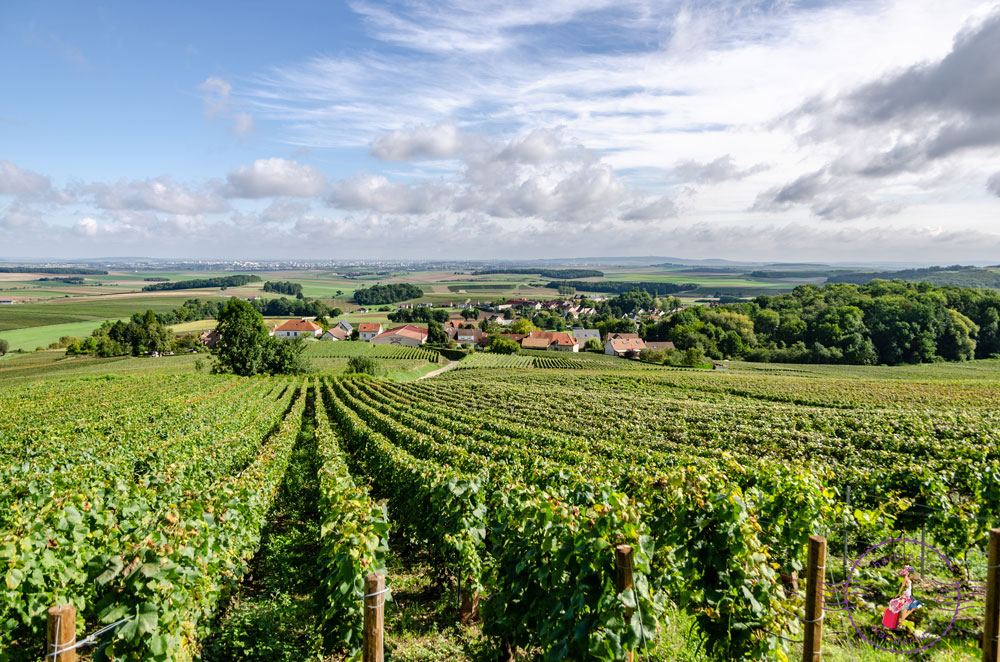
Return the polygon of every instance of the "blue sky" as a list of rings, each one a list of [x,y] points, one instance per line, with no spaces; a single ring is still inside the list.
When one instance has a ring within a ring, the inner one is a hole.
[[[386,3],[355,0],[349,3],[7,3],[0,11],[0,56],[7,65],[0,75],[0,258],[142,255],[161,257],[530,257],[649,254],[793,261],[887,259],[949,262],[1000,259],[1000,2],[871,0],[866,2],[577,0],[527,3],[451,0]]]

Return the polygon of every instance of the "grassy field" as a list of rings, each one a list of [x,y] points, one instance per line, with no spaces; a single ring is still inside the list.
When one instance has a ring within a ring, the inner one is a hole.
[[[36,326],[0,332],[0,338],[9,341],[9,351],[34,351],[37,347],[47,348],[49,344],[57,341],[64,336],[83,338],[89,335],[105,321],[104,319],[78,322],[74,322]],[[116,319],[129,319],[127,318],[112,318]]]

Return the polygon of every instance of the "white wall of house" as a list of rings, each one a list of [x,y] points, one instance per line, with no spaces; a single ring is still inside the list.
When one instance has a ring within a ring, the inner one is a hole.
[[[569,346],[565,346],[554,344],[550,345],[550,349],[557,351],[566,352],[579,352],[579,343]]]

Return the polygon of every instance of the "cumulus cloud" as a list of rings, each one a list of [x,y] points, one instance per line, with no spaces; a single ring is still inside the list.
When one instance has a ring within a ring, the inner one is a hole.
[[[709,162],[698,162],[691,160],[681,161],[673,169],[674,174],[685,180],[701,184],[715,184],[727,181],[740,180],[768,169],[765,164],[758,164],[741,170],[736,164],[732,155],[727,154]]]
[[[900,177],[925,174],[938,166],[946,168],[957,155],[975,151],[988,156],[1000,151],[1000,13],[994,13],[974,26],[964,29],[955,37],[950,51],[942,58],[907,67],[832,98],[818,97],[809,100],[785,118],[801,130],[800,138],[807,143],[830,143],[837,154],[824,169],[761,193],[753,207],[756,211],[784,211],[799,203],[808,203],[816,216],[837,220],[898,213],[901,203],[890,199],[878,199],[882,190]],[[934,186],[939,178],[931,177],[916,185]]]
[[[0,160],[0,194],[23,196],[38,196],[49,192],[51,185],[49,178],[29,170],[22,169],[7,160]]]
[[[340,181],[335,185],[329,201],[338,208],[354,210],[366,209],[384,213],[423,214],[449,209],[454,197],[454,186],[441,183],[426,183],[415,185],[392,183],[386,177],[365,173],[359,173],[352,178]]]
[[[459,155],[470,140],[469,136],[462,133],[454,123],[446,122],[432,126],[420,125],[395,131],[376,137],[371,144],[371,154],[377,158],[389,161],[410,161],[453,158]]]
[[[236,198],[259,198],[280,196],[301,197],[313,197],[322,195],[326,186],[325,177],[315,167],[282,158],[275,157],[266,159],[258,159],[251,165],[241,167],[227,175],[227,185],[224,190],[226,196]]]
[[[86,216],[85,218],[78,220],[74,226],[74,232],[79,235],[86,237],[93,237],[97,235],[100,226],[97,220]]]
[[[141,180],[121,180],[113,184],[97,183],[84,187],[83,191],[93,195],[95,206],[107,210],[152,210],[178,214],[195,214],[219,212],[226,210],[225,201],[215,192],[194,187],[189,187],[174,183],[167,174],[153,179]]]

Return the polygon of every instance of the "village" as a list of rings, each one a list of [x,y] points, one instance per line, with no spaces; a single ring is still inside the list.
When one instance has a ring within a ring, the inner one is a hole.
[[[447,313],[446,321],[439,322],[450,346],[473,350],[487,349],[496,337],[515,343],[521,349],[563,352],[598,351],[610,356],[637,358],[643,350],[674,350],[674,342],[646,342],[635,332],[613,332],[602,336],[600,329],[569,325],[578,319],[592,316],[596,312],[591,305],[603,301],[604,297],[578,298],[572,299],[538,300],[519,298],[495,302],[468,301],[457,303],[446,301],[436,305],[425,302],[396,304],[396,312],[427,308]],[[378,344],[418,347],[432,341],[430,330],[425,326],[409,323],[388,327],[379,322],[360,322],[355,324],[343,319],[325,329],[317,321],[305,318],[286,321],[270,329],[270,334],[280,339],[301,338],[307,341],[357,341]],[[532,327],[530,314],[544,311],[563,320],[566,330],[543,330]],[[657,310],[639,310],[622,318],[636,324],[660,318],[665,312]],[[364,315],[372,311],[363,307],[352,312],[356,315]],[[214,339],[208,331],[202,339],[210,345]],[[443,316],[439,314],[427,319],[441,320]]]

